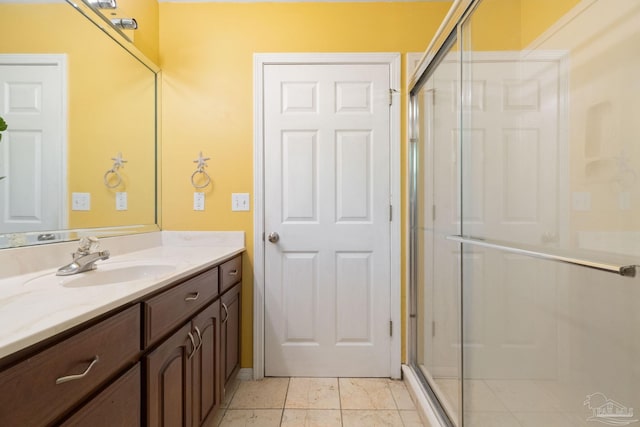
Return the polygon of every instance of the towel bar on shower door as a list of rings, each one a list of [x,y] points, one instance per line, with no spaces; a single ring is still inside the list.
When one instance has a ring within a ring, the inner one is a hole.
[[[541,252],[521,246],[520,247],[502,242],[470,237],[465,237],[457,235],[452,235],[445,238],[449,240],[471,245],[484,247],[517,254],[579,266],[585,267],[617,274],[627,277],[635,277],[637,265],[633,264],[629,265],[621,265],[611,264],[571,257],[564,255]]]

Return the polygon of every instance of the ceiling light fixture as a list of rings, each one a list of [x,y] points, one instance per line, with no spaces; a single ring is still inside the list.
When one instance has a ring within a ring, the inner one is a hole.
[[[137,21],[133,18],[114,18],[110,20],[112,21],[111,22],[116,28],[128,30],[136,30],[138,27]]]
[[[100,9],[115,9],[117,8],[117,4],[116,0],[89,0],[89,3],[94,6]]]

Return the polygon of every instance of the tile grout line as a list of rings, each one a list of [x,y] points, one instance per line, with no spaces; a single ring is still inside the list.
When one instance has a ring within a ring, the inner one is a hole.
[[[339,406],[340,422],[341,427],[344,427],[343,414],[342,403],[341,394],[340,381],[340,377],[336,377],[338,389]]]
[[[284,419],[284,412],[288,395],[289,389],[291,382],[291,377],[288,377],[287,381],[287,385],[285,395],[285,397],[282,405],[280,422],[279,426],[280,425],[281,427]]]

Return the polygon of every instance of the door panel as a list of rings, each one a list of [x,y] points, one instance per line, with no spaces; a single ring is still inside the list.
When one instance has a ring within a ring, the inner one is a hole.
[[[270,376],[389,376],[390,354],[389,322],[390,318],[390,246],[389,97],[390,72],[388,65],[307,65],[267,65],[264,70],[265,146],[265,231],[278,233],[280,240],[275,243],[265,242],[265,375]]]

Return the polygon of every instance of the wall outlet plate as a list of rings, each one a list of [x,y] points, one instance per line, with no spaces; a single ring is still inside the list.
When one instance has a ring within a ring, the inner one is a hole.
[[[90,211],[90,204],[91,194],[87,193],[74,192],[72,195],[72,211]]]
[[[232,211],[249,211],[250,209],[249,193],[232,193]]]
[[[204,211],[205,209],[205,194],[201,192],[194,192],[193,209],[196,211]]]
[[[128,208],[127,192],[116,192],[116,210],[119,211],[126,211]]]

